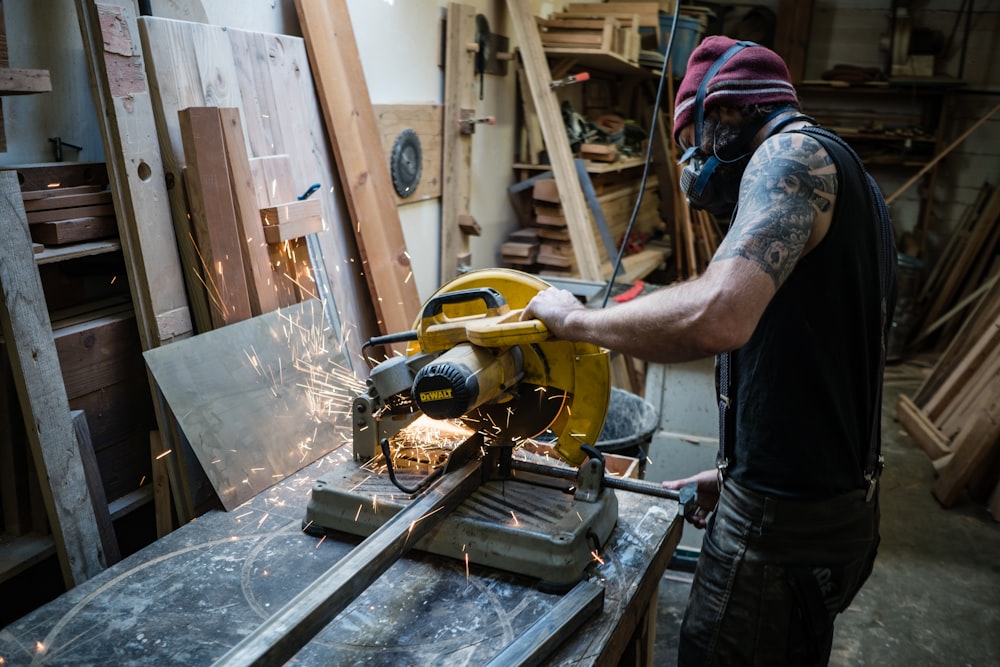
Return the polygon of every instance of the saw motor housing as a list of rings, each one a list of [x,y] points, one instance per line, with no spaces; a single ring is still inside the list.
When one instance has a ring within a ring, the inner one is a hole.
[[[409,343],[406,355],[391,358],[372,368],[366,392],[354,399],[354,459],[365,461],[375,456],[382,439],[393,436],[423,414],[434,419],[460,419],[495,443],[508,446],[550,430],[556,435],[555,452],[570,464],[578,466],[587,458],[579,447],[595,444],[603,425],[610,396],[609,352],[591,344],[553,339],[541,320],[520,321],[521,312],[533,295],[550,286],[535,276],[510,269],[489,269],[467,273],[443,287],[424,304],[413,331],[406,337]]]

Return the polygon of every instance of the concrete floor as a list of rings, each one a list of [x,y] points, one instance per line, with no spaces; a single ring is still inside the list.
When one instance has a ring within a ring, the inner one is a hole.
[[[1000,523],[995,522],[982,505],[966,496],[951,509],[943,509],[929,492],[935,478],[930,461],[893,418],[898,394],[914,395],[930,368],[906,362],[887,368],[883,411],[883,451],[887,462],[882,484],[882,542],[873,573],[850,607],[838,620],[830,664],[836,666],[906,665],[979,666],[1000,665]],[[660,667],[676,665],[677,636],[692,577],[688,572],[669,569],[661,582],[654,664]]]

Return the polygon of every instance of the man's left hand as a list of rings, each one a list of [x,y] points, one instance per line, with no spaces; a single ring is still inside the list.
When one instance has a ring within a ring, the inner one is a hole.
[[[556,337],[564,339],[572,339],[568,320],[574,312],[585,310],[585,306],[579,302],[573,294],[565,290],[550,287],[535,295],[525,308],[520,317],[522,321],[536,318],[542,321]]]

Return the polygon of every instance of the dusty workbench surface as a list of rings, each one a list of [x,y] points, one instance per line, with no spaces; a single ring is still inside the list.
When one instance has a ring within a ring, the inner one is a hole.
[[[213,511],[184,526],[0,631],[0,657],[3,665],[203,665],[213,663],[349,551],[357,540],[309,537],[300,530],[312,482],[331,464],[328,457],[315,463],[231,512]],[[473,665],[488,661],[555,604],[560,596],[537,591],[534,581],[506,573],[472,566],[467,574],[465,563],[412,551],[392,567],[312,641],[288,664]],[[606,586],[604,608],[558,649],[550,663],[571,665],[616,664],[649,605],[682,532],[675,501],[619,491],[619,520],[599,563],[590,566],[592,578]]]

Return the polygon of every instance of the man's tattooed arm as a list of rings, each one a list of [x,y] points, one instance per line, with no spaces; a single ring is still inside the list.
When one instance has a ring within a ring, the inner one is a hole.
[[[712,261],[742,257],[755,263],[772,278],[776,289],[787,279],[806,246],[818,215],[832,210],[837,188],[836,170],[828,154],[815,139],[801,134],[779,134],[764,142],[750,160],[741,182],[737,216]]]

